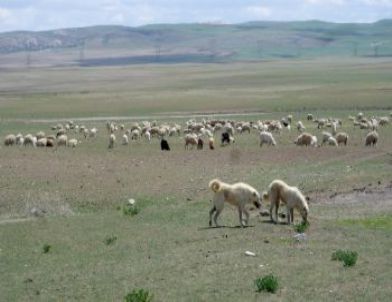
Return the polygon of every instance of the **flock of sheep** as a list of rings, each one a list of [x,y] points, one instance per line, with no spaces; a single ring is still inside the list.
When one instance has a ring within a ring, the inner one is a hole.
[[[183,135],[185,149],[193,149],[196,145],[197,149],[203,149],[206,142],[210,150],[215,149],[215,137],[217,133],[221,133],[221,147],[235,142],[235,135],[255,131],[259,131],[260,145],[278,145],[273,135],[282,131],[291,131],[293,120],[292,115],[288,115],[279,120],[259,120],[255,122],[243,121],[207,120],[197,121],[193,119],[187,121],[184,127],[176,123],[172,124],[144,121],[139,123],[133,122],[127,130],[125,125],[107,121],[106,128],[108,135],[108,149],[115,148],[117,139],[115,135],[121,135],[121,145],[128,145],[131,140],[139,140],[143,138],[149,142],[155,137],[164,141],[170,151],[166,138]],[[42,130],[34,135],[10,134],[5,137],[4,142],[5,146],[17,145],[22,146],[45,147],[59,147],[63,146],[76,147],[83,139],[87,140],[98,136],[98,128],[89,129],[83,125],[77,125],[72,120],[68,122],[51,127],[53,134],[47,135]],[[296,127],[299,134],[294,143],[300,146],[310,146],[317,147],[325,144],[335,146],[342,144],[347,145],[350,136],[345,132],[337,131],[342,125],[342,120],[334,118],[324,118],[314,119],[312,114],[307,114],[307,120],[315,123],[318,129],[322,130],[321,144],[316,136],[308,132],[302,121],[296,122]],[[387,116],[367,118],[362,112],[355,117],[350,115],[349,119],[355,127],[370,130],[364,140],[366,146],[376,145],[379,138],[377,128],[388,125],[391,119]],[[71,135],[75,136],[79,134],[79,138],[67,138]],[[331,131],[325,131],[328,127]]]

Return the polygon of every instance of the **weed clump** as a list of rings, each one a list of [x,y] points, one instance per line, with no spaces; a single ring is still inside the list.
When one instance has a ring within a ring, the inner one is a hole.
[[[279,286],[278,278],[275,276],[271,274],[269,275],[267,275],[262,278],[258,278],[255,280],[255,284],[257,289],[257,292],[266,291],[266,292],[275,293],[277,290]]]
[[[153,297],[152,294],[149,293],[149,291],[142,289],[140,289],[136,290],[136,289],[124,296],[124,301],[127,302],[151,302]]]
[[[51,249],[51,245],[47,244],[44,244],[42,249],[44,254],[49,253]]]
[[[127,204],[123,206],[123,214],[126,216],[133,216],[137,215],[140,211],[139,207],[135,205],[134,205]]]
[[[303,233],[308,229],[310,225],[309,222],[304,222],[304,221],[299,224],[294,225],[294,230],[298,233]]]
[[[331,259],[335,261],[342,261],[345,267],[350,267],[355,265],[358,257],[358,253],[354,251],[347,250],[343,250],[339,249],[333,253]]]
[[[117,239],[117,236],[109,236],[105,238],[104,242],[106,245],[110,245],[114,243]]]

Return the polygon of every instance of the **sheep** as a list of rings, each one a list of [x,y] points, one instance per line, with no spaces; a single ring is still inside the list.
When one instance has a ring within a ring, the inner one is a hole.
[[[56,134],[56,137],[58,137],[62,135],[65,135],[66,133],[66,129],[62,128],[58,130]]]
[[[77,146],[78,142],[78,140],[74,138],[73,138],[69,140],[68,143],[68,147],[76,148],[75,147]]]
[[[338,132],[340,133],[337,133],[335,137],[337,141],[338,144],[340,144],[344,143],[344,145],[348,145],[347,144],[349,137],[347,133],[343,132]]]
[[[95,138],[97,136],[98,130],[97,128],[93,128],[89,130],[88,135],[90,138]]]
[[[338,144],[338,143],[335,137],[331,136],[330,138],[329,136],[327,143],[328,141],[328,145],[332,146],[336,146],[337,148]]]
[[[135,129],[131,131],[131,140],[139,140],[141,136],[139,129]]]
[[[213,137],[209,137],[209,148],[210,150],[214,150],[215,149],[214,144],[214,138]]]
[[[303,124],[302,121],[298,121],[297,126],[297,130],[300,132],[304,132],[302,131],[306,130],[306,128]]]
[[[6,136],[4,140],[4,145],[7,146],[11,146],[15,144],[16,144],[16,136],[14,134],[10,134]]]
[[[260,132],[260,146],[261,148],[264,143],[269,145],[276,146],[276,142],[273,136],[270,132],[269,132],[264,131]]]
[[[24,144],[24,138],[22,134],[20,133],[19,132],[16,136],[16,140],[15,144],[20,146]]]
[[[281,202],[285,203],[287,210],[287,220],[288,224],[293,223],[294,219],[294,209],[297,209],[300,213],[302,217],[303,222],[306,223],[308,218],[309,208],[307,202],[307,200],[302,193],[297,187],[290,186],[281,180],[273,180],[269,186],[268,191],[263,193],[263,200],[270,201],[270,218],[272,222],[277,223],[278,221],[278,211],[280,203]],[[273,210],[275,207],[275,214],[276,220],[273,219]]]
[[[148,131],[147,130],[144,134],[144,135],[147,141],[148,140],[150,143],[151,139],[151,133]]]
[[[112,132],[109,136],[109,143],[108,148],[110,149],[114,148],[114,146],[116,139],[116,137]]]
[[[213,205],[209,213],[209,226],[212,227],[212,217],[215,212],[213,219],[216,227],[219,227],[217,220],[223,209],[226,202],[238,208],[240,225],[244,227],[248,225],[249,218],[249,214],[245,207],[247,204],[252,203],[259,209],[261,208],[261,203],[260,196],[256,189],[249,185],[241,182],[233,184],[224,183],[218,179],[214,179],[209,182],[209,187],[213,192]],[[243,214],[245,214],[245,219],[243,219]]]
[[[307,120],[309,121],[313,121],[313,115],[309,113],[307,115]]]
[[[46,145],[48,147],[54,147],[55,145],[55,137],[51,136],[46,137],[47,140]]]
[[[202,138],[200,136],[197,141],[197,148],[198,150],[202,150],[204,146],[204,142]]]
[[[368,133],[365,139],[365,146],[376,146],[379,136],[377,132],[375,130]]]
[[[322,142],[321,144],[323,145],[328,142],[328,139],[333,136],[332,135],[330,132],[324,131],[322,133]]]
[[[45,135],[46,137],[45,132],[41,131],[37,133],[36,136],[37,140],[38,140],[45,137]]]
[[[188,134],[184,137],[185,141],[185,146],[183,147],[187,150],[189,147],[190,144],[192,150],[194,146],[198,144],[198,139],[197,135],[193,134]]]
[[[317,145],[317,137],[312,135],[308,133],[302,133],[302,134],[298,136],[294,143],[299,146],[312,146],[316,147]]]
[[[287,120],[291,125],[293,117],[291,114],[287,116]]]
[[[67,146],[67,143],[68,139],[66,135],[62,135],[58,137],[57,140],[57,144],[58,148],[60,146]]]
[[[34,136],[30,134],[27,134],[24,138],[24,146],[25,146],[32,145],[30,146],[36,147],[37,138]]]
[[[385,125],[389,124],[389,118],[387,117],[381,117],[379,123],[380,126],[387,126]]]
[[[122,145],[128,145],[129,144],[129,140],[127,135],[125,134],[123,134],[122,139]]]
[[[46,147],[47,145],[47,138],[45,137],[38,139],[36,143],[36,146],[39,147]]]
[[[161,151],[170,151],[170,147],[167,140],[166,140],[162,138],[160,143]]]

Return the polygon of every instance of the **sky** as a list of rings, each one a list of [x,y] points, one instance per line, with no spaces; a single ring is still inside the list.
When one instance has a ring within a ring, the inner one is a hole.
[[[383,19],[392,18],[392,0],[267,0],[263,1],[251,0],[0,0],[0,32],[19,30],[42,30],[62,28],[112,24],[130,26],[139,26],[147,24],[168,23],[238,23],[250,21],[268,20],[281,21],[306,20],[319,20],[337,22],[373,22]]]

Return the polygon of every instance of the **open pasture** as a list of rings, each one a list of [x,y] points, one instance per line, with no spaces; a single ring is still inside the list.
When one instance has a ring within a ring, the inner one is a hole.
[[[158,139],[133,141],[127,146],[121,146],[121,131],[116,132],[117,145],[108,151],[108,136],[105,126],[106,119],[74,122],[99,129],[97,138],[84,139],[79,133],[68,132],[68,138],[76,137],[83,142],[75,148],[33,148],[1,145],[0,153],[0,301],[119,301],[134,288],[145,288],[154,294],[154,301],[287,301],[310,300],[335,301],[340,300],[389,301],[391,273],[392,125],[380,127],[378,147],[364,147],[364,139],[368,131],[354,127],[347,117],[363,111],[366,116],[389,116],[392,105],[389,93],[392,73],[388,61],[358,60],[333,64],[325,61],[285,62],[254,64],[148,66],[115,68],[30,70],[1,73],[0,113],[1,117],[0,134],[2,138],[9,133],[35,133],[42,130],[51,135],[50,126],[57,124],[57,118],[121,116],[141,116],[136,121],[151,120],[151,115],[158,115],[157,123],[184,123],[194,112],[252,112],[244,116],[225,116],[224,119],[245,120],[279,119],[291,112],[294,117],[291,133],[284,129],[280,135],[274,134],[278,146],[260,148],[258,130],[235,135],[236,142],[233,146],[219,147],[219,133],[215,135],[216,150],[184,150],[184,135],[167,138],[172,151],[160,152]],[[294,227],[283,224],[273,225],[253,209],[249,228],[238,228],[237,211],[227,205],[220,218],[223,228],[208,228],[208,214],[212,193],[207,187],[208,181],[216,177],[228,182],[245,181],[262,192],[274,178],[280,178],[302,189],[310,199],[308,241],[298,243],[293,239]],[[298,147],[293,142],[298,135],[295,122],[302,119],[307,131],[321,138],[321,132],[314,123],[306,120],[308,111],[316,117],[333,117],[343,119],[342,130],[350,135],[348,146]],[[276,294],[256,293],[254,279],[270,273],[278,276],[280,286]],[[356,250],[359,255],[357,266],[348,269],[330,259],[336,249]],[[123,208],[130,198],[134,198],[140,212],[134,216],[123,215]],[[128,76],[147,73],[149,81],[135,76],[133,82]],[[256,257],[244,256],[246,250],[256,252]],[[128,127],[131,121],[112,119]],[[35,215],[30,212],[33,207],[45,212]],[[48,253],[42,253],[44,244],[52,246]],[[116,239],[108,245],[108,237]]]

